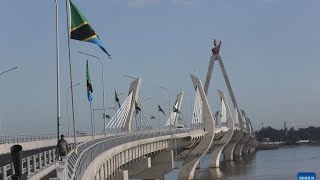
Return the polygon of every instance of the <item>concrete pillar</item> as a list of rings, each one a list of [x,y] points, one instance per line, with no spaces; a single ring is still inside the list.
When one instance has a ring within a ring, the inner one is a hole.
[[[127,163],[129,162],[128,154],[128,150],[125,150],[124,153],[125,161],[127,167]]]
[[[3,180],[7,180],[7,167],[6,166],[2,166],[1,170],[2,168],[2,178]]]
[[[127,170],[124,170],[120,172],[112,179],[115,180],[128,180],[129,179],[128,172]]]
[[[129,173],[129,177],[135,179],[157,179],[163,176],[171,171],[174,167],[173,154],[173,150],[168,150],[157,154],[151,158],[150,157],[143,159],[140,161],[132,165],[134,167],[130,167],[130,169],[128,169]],[[149,158],[150,160],[150,164],[148,164],[149,162]]]
[[[111,169],[110,158],[107,162],[107,174],[109,180],[111,177]]]
[[[95,179],[96,180],[100,180],[100,168],[96,174]]]
[[[107,176],[106,171],[106,163],[104,163],[103,166],[103,180],[105,180]]]
[[[147,155],[148,151],[147,150],[147,145],[145,143],[143,146],[144,151],[144,155]]]
[[[121,171],[119,170],[120,168],[120,156],[118,153],[116,156],[116,164],[117,172]]]
[[[46,152],[43,152],[43,155],[44,159],[43,157],[44,164],[43,162],[45,168],[47,165],[48,155],[48,151],[44,151]]]
[[[43,153],[39,153],[38,156],[39,154],[39,160],[38,158],[39,162],[38,160],[39,165],[39,169],[43,168],[42,167],[42,157],[41,157]]]
[[[58,161],[58,165],[59,164],[57,168],[56,167],[57,177],[58,178],[62,180],[67,180],[66,166],[67,158],[68,157],[62,157],[62,161]]]
[[[48,157],[49,155],[48,160],[49,158],[49,163],[47,164],[51,164],[52,160],[52,156],[51,153],[52,155],[52,150],[49,150],[48,153]]]
[[[33,160],[33,172],[35,173],[37,168],[36,163],[36,155],[34,155],[32,156]]]
[[[184,180],[193,179],[195,171],[195,169],[198,164],[200,160],[208,151],[212,144],[214,137],[215,125],[212,113],[205,93],[202,86],[200,79],[192,75],[191,76],[191,77],[194,87],[196,91],[196,98],[199,94],[201,98],[202,112],[203,123],[206,125],[206,133],[203,137],[199,144],[190,152],[185,160],[182,165],[179,174],[178,179],[180,180]]]
[[[31,173],[31,163],[30,165],[31,161],[31,159],[32,158],[28,157],[26,159],[27,169],[26,167],[27,171],[27,175],[30,175]]]
[[[52,152],[53,154],[53,161],[54,161],[58,160],[56,158],[56,150],[54,148]]]
[[[116,166],[115,170],[117,170],[114,172],[118,173],[119,171],[119,154],[116,154],[115,157],[115,168]]]
[[[133,162],[137,161],[136,160],[137,155],[137,151],[136,147],[133,147]]]
[[[103,167],[103,163],[99,170],[99,178],[100,176],[99,180],[103,180],[104,179],[103,176],[104,178],[103,173],[104,168]]]
[[[122,151],[120,154],[121,160],[121,164],[119,165],[124,166],[125,162],[124,152],[126,151]]]
[[[125,170],[128,170],[129,176],[130,178],[134,178],[134,175],[147,170],[147,169],[151,167],[151,157],[146,157],[148,158],[144,158],[137,162],[133,164],[132,164],[125,168]]]

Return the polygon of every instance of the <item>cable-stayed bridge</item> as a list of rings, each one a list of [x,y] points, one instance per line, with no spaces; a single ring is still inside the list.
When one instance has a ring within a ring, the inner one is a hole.
[[[77,136],[77,149],[72,148],[75,144],[71,144],[71,151],[59,160],[56,154],[56,135],[35,135],[11,137],[0,137],[0,156],[1,162],[0,179],[4,180],[11,179],[12,174],[23,174],[30,179],[40,179],[46,177],[54,171],[53,175],[49,175],[51,180],[82,179],[86,180],[95,179],[126,179],[130,178],[141,179],[160,179],[174,168],[176,158],[183,160],[179,174],[179,180],[193,179],[201,158],[206,154],[210,154],[209,158],[209,168],[219,168],[220,157],[224,154],[224,160],[231,161],[236,157],[241,157],[253,152],[258,144],[255,138],[254,131],[249,117],[247,117],[245,111],[239,108],[221,58],[218,54],[213,54],[210,60],[207,77],[204,87],[198,77],[191,75],[195,96],[192,116],[190,129],[179,125],[179,121],[184,95],[183,91],[178,93],[170,115],[164,127],[152,127],[149,116],[139,99],[142,78],[137,78],[131,84],[126,99],[106,126],[107,135],[99,135],[93,136],[89,135]],[[221,107],[218,111],[210,108],[207,96],[214,62],[219,62],[228,91],[233,109],[230,109],[225,93],[218,90],[221,103]],[[20,167],[13,164],[10,158],[10,147],[15,144],[21,144],[24,154]],[[67,137],[68,143],[72,142],[73,137]]]

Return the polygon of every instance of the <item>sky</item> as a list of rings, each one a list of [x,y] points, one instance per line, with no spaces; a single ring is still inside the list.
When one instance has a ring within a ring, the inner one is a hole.
[[[114,89],[121,95],[119,100],[124,101],[127,95],[131,79],[123,76],[142,77],[141,100],[152,98],[143,103],[147,113],[151,115],[157,115],[157,104],[162,104],[164,109],[168,109],[168,94],[172,103],[177,93],[184,90],[183,118],[189,125],[195,93],[190,77],[191,73],[199,77],[204,84],[214,38],[222,40],[221,54],[238,103],[250,118],[255,129],[260,129],[261,125],[282,128],[285,120],[290,127],[320,126],[320,86],[319,82],[320,72],[319,50],[320,46],[320,1],[313,0],[146,0],[74,0],[74,2],[97,33],[112,57],[112,61],[94,44],[72,40],[71,44],[73,83],[81,83],[74,88],[76,128],[85,131],[90,131],[90,113],[86,93],[85,64],[89,59],[90,72],[94,93],[93,104],[95,108],[102,108],[101,64],[94,59],[78,53],[80,51],[96,55],[103,59],[104,63],[106,98],[106,108],[114,107]],[[0,51],[1,59],[0,72],[17,66],[18,68],[0,76],[0,92],[1,96],[0,107],[0,135],[47,133],[56,133],[56,67],[55,44],[55,7],[54,0],[44,0],[21,1],[1,0],[0,12],[1,32]],[[70,85],[67,46],[67,34],[65,4],[65,0],[59,0],[59,10],[61,98],[61,118],[63,133],[68,130],[67,101],[67,90]],[[227,93],[226,87],[218,65],[216,63],[208,96],[212,112],[219,110],[221,104],[217,96],[217,88]],[[101,112],[95,111],[97,130],[101,131],[103,125]],[[162,117],[161,122],[163,125],[168,117]],[[155,86],[167,87],[168,92]],[[107,110],[107,114],[113,114],[113,110]]]

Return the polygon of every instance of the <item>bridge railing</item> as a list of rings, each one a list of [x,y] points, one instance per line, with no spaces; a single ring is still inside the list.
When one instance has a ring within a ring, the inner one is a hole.
[[[26,142],[37,141],[44,140],[48,140],[57,138],[57,135],[55,134],[20,134],[22,135],[8,136],[0,136],[0,144],[20,143]],[[88,136],[92,135],[88,133],[80,133],[76,135],[78,136],[76,137]],[[74,137],[72,136],[65,136],[66,138],[69,137]]]
[[[119,145],[138,140],[167,135],[171,135],[174,131],[165,130],[167,131],[161,131],[137,132],[124,134],[120,134],[116,136],[111,136],[81,144],[78,148],[78,153],[72,152],[68,154],[67,164],[66,171],[66,175],[67,179],[76,180],[81,178],[91,162],[99,155],[107,150]],[[189,129],[177,129],[174,133],[182,133],[190,131]]]
[[[40,170],[49,166],[56,162],[57,158],[57,153],[55,148],[37,154],[35,155],[29,156],[22,159],[22,172],[23,174],[27,174],[29,176],[34,174]],[[0,180],[11,180],[11,174],[12,176],[15,172],[13,162],[9,164],[5,165],[0,168]],[[70,144],[70,149],[72,149],[74,145]]]

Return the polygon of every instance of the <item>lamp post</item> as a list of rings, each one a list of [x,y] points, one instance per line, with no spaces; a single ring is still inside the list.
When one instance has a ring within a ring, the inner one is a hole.
[[[102,60],[98,57],[90,54],[79,51],[79,53],[92,57],[96,58],[98,61],[99,59],[99,61],[101,65],[102,75],[101,74],[102,78],[102,86],[103,90],[102,88],[103,92],[102,90],[103,106],[103,112],[104,116],[103,114],[104,122],[104,134],[106,137],[106,119],[105,114],[106,116],[105,109],[105,94],[104,79],[104,69]]]
[[[170,95],[169,91],[166,87],[158,85],[159,86],[155,86],[157,87],[167,91],[168,97],[169,108],[167,109],[169,109],[168,113],[169,113],[170,129],[170,133],[171,131],[171,116],[170,112],[171,108],[170,103]]]
[[[127,75],[122,75],[125,77],[130,78],[136,80],[134,79],[138,79],[137,78]]]
[[[0,73],[0,76],[8,72],[18,68],[19,67],[13,67],[15,68],[11,68]]]
[[[13,67],[15,68],[11,68],[0,73],[0,76],[6,73],[15,69],[17,69],[17,67]],[[1,131],[1,119],[0,121],[0,133]]]
[[[104,109],[102,108],[93,108],[93,120],[95,123],[94,112],[97,111],[104,111]],[[108,109],[116,109],[114,107],[112,108],[105,108]],[[106,117],[106,114],[103,114],[104,117]]]
[[[166,90],[168,94],[169,108],[169,116],[170,128],[171,138],[171,142],[174,147],[173,146],[174,152],[175,157],[177,155],[176,148],[176,140],[174,143],[173,140],[172,126],[171,123],[171,115],[170,110],[171,112],[170,97],[169,90],[165,87],[159,85],[156,87]],[[174,126],[175,128],[175,124],[174,122]]]
[[[67,90],[67,112],[68,126],[68,136],[70,136],[70,127],[69,112],[69,91],[71,87],[71,86],[70,86]],[[78,84],[72,85],[72,88],[73,87],[77,86],[81,83],[76,83]]]

